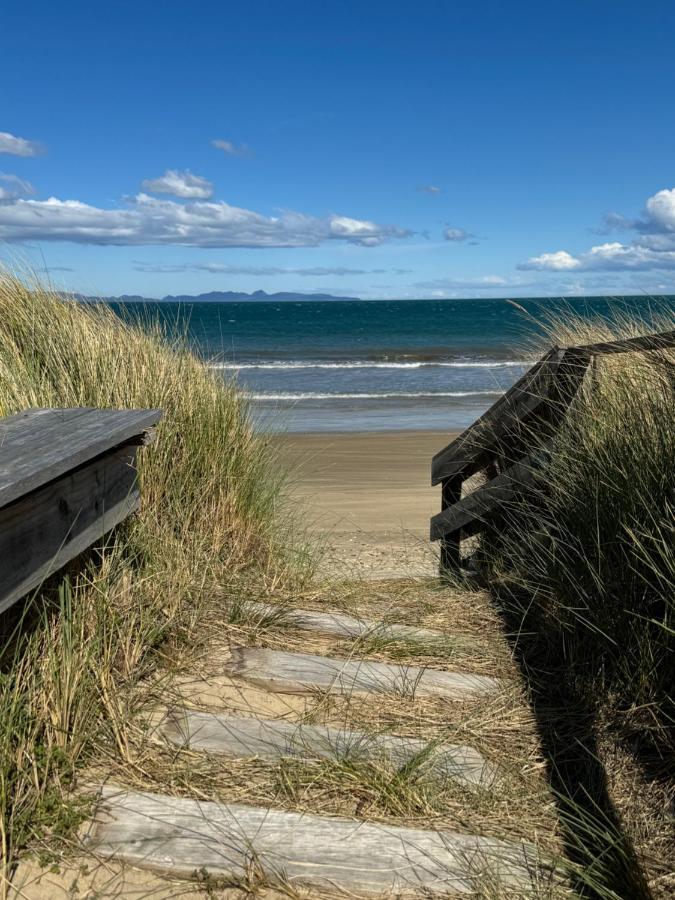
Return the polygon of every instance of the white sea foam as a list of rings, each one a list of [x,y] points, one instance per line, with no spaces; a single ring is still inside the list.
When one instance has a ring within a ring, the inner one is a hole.
[[[461,398],[468,397],[495,397],[500,396],[505,392],[501,391],[477,390],[479,391],[425,392],[356,393],[332,393],[310,392],[284,393],[247,393],[247,397],[252,400],[274,401],[325,400],[407,399]]]
[[[328,362],[302,361],[274,361],[263,363],[246,363],[212,362],[208,364],[213,369],[238,371],[242,370],[305,369],[399,369],[442,368],[496,368],[527,367],[532,365],[532,361],[514,360],[468,361],[424,361],[402,362],[364,361]]]

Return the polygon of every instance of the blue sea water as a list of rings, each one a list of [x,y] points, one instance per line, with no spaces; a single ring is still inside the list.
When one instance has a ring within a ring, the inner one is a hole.
[[[648,317],[655,299],[639,298],[577,298],[563,300],[519,300],[515,303],[498,299],[379,301],[272,302],[112,304],[120,314],[143,320],[159,316],[168,325],[187,332],[197,353],[226,378],[235,377],[250,397],[257,427],[293,431],[352,431],[430,429],[453,430],[466,427],[490,405],[532,364],[539,323],[554,309],[565,308],[582,315],[603,316],[632,309]],[[675,298],[658,298],[655,304],[675,308]]]

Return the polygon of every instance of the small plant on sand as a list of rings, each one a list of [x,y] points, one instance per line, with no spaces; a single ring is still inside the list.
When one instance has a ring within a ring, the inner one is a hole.
[[[453,792],[453,785],[435,772],[429,762],[436,748],[434,742],[402,765],[397,766],[384,759],[379,760],[369,759],[362,753],[344,753],[332,759],[308,761],[288,758],[279,763],[277,775],[277,789],[286,802],[301,803],[304,794],[320,788],[327,802],[333,802],[338,809],[349,802],[361,819],[388,817],[401,818],[433,817],[443,810],[448,791]]]

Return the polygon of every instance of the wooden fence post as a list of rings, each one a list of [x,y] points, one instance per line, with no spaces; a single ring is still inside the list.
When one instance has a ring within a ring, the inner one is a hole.
[[[460,551],[461,529],[454,532],[444,535],[441,540],[440,557],[440,575],[448,572],[460,573]],[[463,476],[459,475],[448,479],[442,482],[441,507],[442,511],[452,506],[461,499]]]

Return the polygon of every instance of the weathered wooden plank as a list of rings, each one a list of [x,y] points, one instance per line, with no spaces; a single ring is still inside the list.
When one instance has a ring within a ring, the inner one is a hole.
[[[136,446],[118,449],[38,489],[9,505],[0,508],[0,612],[40,585],[44,580],[122,521],[138,507],[139,499],[135,467]]]
[[[436,695],[451,700],[464,700],[472,696],[496,691],[500,685],[496,679],[486,676],[386,663],[368,660],[342,659],[253,648],[235,648],[227,668],[228,673],[277,692],[302,693],[319,689],[341,694],[357,694],[390,693],[410,697]]]
[[[503,505],[515,499],[524,488],[535,483],[546,458],[545,449],[531,454],[465,497],[454,505],[433,516],[431,520],[430,537],[432,541],[440,539],[447,533],[455,532],[459,529],[468,529],[476,523],[483,523]]]
[[[260,617],[282,615],[282,621],[285,626],[293,626],[300,629],[335,635],[346,638],[357,638],[371,635],[386,638],[396,638],[425,641],[453,640],[456,635],[446,635],[438,631],[402,624],[371,621],[340,613],[312,611],[292,608],[286,609],[280,606],[252,601],[246,603],[246,608]],[[456,640],[463,640],[461,636]]]
[[[605,355],[630,352],[650,352],[675,347],[675,331],[669,331],[620,340],[578,346],[578,349],[596,355]]]
[[[185,708],[174,708],[166,712],[158,731],[172,743],[188,749],[209,751],[232,757],[254,757],[273,760],[290,757],[380,761],[399,767],[420,756],[427,771],[455,781],[468,788],[489,788],[496,780],[496,771],[477,750],[468,746],[430,743],[419,739],[395,736],[387,733],[375,734],[334,726],[317,726],[293,723],[283,720],[260,720],[255,718],[213,714]]]
[[[110,450],[127,443],[147,432],[158,422],[162,414],[160,410],[41,409],[26,411],[0,421],[0,507],[5,505],[75,468]]]
[[[467,477],[485,465],[494,455],[500,443],[509,437],[514,429],[531,417],[544,404],[548,402],[557,369],[564,356],[564,351],[555,346],[520,379],[475,422],[456,439],[432,458],[432,486],[446,479],[460,475]]]
[[[86,430],[100,413],[105,416],[124,414],[126,410],[102,410],[86,407],[76,408],[32,408],[0,420],[0,445],[4,459],[20,455],[29,449],[39,452],[43,449],[43,445],[47,443],[46,453],[51,453],[51,443],[72,431],[76,433],[74,440],[86,439]]]
[[[129,791],[104,785],[96,816],[85,843],[100,856],[116,857],[136,865],[187,876],[205,872],[219,877],[244,877],[253,865],[272,883],[356,891],[379,897],[390,897],[404,891],[424,891],[437,896],[452,893],[474,893],[487,883],[497,883],[503,889],[529,889],[546,867],[532,844],[446,831],[439,832],[234,804],[229,805]]]

